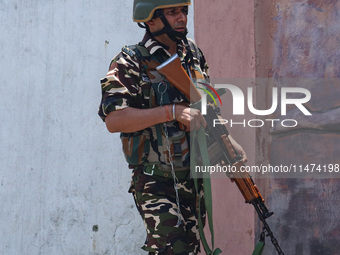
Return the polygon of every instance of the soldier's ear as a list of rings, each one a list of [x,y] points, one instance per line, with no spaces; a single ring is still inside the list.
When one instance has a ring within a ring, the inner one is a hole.
[[[159,26],[164,23],[158,23],[161,22],[160,18],[158,17],[154,17],[156,18],[153,18],[150,20],[144,23],[147,25],[151,28],[153,28],[157,26],[157,25]]]
[[[151,20],[144,23],[150,27],[154,27],[155,25],[155,20],[154,19],[151,19]]]

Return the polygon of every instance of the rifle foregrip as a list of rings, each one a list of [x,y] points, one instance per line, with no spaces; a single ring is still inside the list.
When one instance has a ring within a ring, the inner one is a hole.
[[[261,201],[264,202],[264,200],[257,187],[254,183],[249,173],[245,172],[241,172],[241,166],[244,166],[243,162],[238,162],[232,165],[236,167],[236,172],[231,175],[233,176],[231,179],[237,186],[242,194],[244,198],[246,203],[250,203],[254,200],[260,198]]]
[[[222,134],[224,135],[221,135],[221,138],[223,142],[228,153],[228,154],[232,160],[236,158],[237,156],[235,151],[229,139],[226,134]]]
[[[232,145],[230,140],[226,134],[224,134],[220,136],[222,140],[224,145],[227,152],[230,157],[232,163],[232,167],[237,168],[233,172],[231,177],[230,177],[233,182],[235,182],[237,186],[242,194],[244,198],[247,203],[250,203],[255,199],[261,198],[259,199],[264,202],[264,200],[257,187],[254,183],[250,175],[241,168],[244,167],[244,163],[242,161],[238,160],[238,156],[233,146]]]

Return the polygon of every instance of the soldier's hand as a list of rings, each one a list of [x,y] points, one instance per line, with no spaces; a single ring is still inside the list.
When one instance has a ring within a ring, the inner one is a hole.
[[[185,131],[190,131],[197,130],[202,126],[205,128],[207,124],[204,118],[199,110],[191,108],[187,106],[179,104],[176,104],[175,108],[175,112],[176,120],[185,126]]]
[[[241,155],[242,157],[242,162],[245,163],[248,161],[247,156],[245,152],[241,146],[242,145],[239,145],[230,135],[228,136],[233,146],[237,153]]]

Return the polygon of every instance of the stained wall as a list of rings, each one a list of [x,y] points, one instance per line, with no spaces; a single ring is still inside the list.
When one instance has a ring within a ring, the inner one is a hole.
[[[283,246],[286,254],[339,254],[339,223],[338,192],[340,185],[338,173],[326,174],[322,173],[325,169],[334,168],[340,162],[339,129],[339,65],[339,10],[340,6],[338,1],[326,1],[311,0],[307,1],[255,1],[257,5],[256,24],[256,48],[258,56],[257,77],[270,79],[269,85],[262,90],[268,91],[275,87],[300,87],[309,90],[312,97],[305,107],[311,112],[312,116],[305,116],[298,107],[288,106],[287,115],[283,116],[278,112],[273,114],[273,118],[284,119],[294,119],[298,121],[298,125],[294,128],[286,129],[276,125],[259,133],[260,138],[257,162],[269,162],[274,165],[292,165],[300,166],[309,171],[305,171],[301,174],[292,174],[287,178],[270,177],[266,186],[270,203],[279,220],[273,224]],[[265,254],[273,254],[275,250],[267,250]],[[268,100],[262,103],[267,106],[272,102]],[[311,171],[315,163],[314,173]],[[316,170],[319,165],[321,172]]]

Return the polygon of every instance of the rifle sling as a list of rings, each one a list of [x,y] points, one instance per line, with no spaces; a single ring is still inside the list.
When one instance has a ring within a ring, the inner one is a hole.
[[[207,242],[203,229],[203,224],[201,218],[201,211],[198,207],[199,216],[198,214],[199,231],[201,239],[202,244],[207,255],[217,255],[223,252],[218,248],[214,249],[214,233],[213,224],[212,205],[212,201],[211,182],[209,173],[204,173],[203,179],[204,193],[204,198],[208,220],[208,223],[211,235],[211,240],[212,248],[210,248]],[[191,152],[190,156],[191,164],[190,164],[192,176],[193,177],[197,195],[199,196],[198,182],[197,177],[197,173],[195,172],[196,160],[196,139],[197,141],[200,152],[202,159],[203,165],[208,166],[210,165],[208,153],[207,148],[206,138],[204,130],[202,126],[198,131],[195,130],[191,132],[191,147],[190,145]],[[200,208],[200,196],[198,206]]]
[[[253,251],[252,255],[261,255],[264,249],[265,243],[263,241],[259,241],[255,247],[254,251]]]

